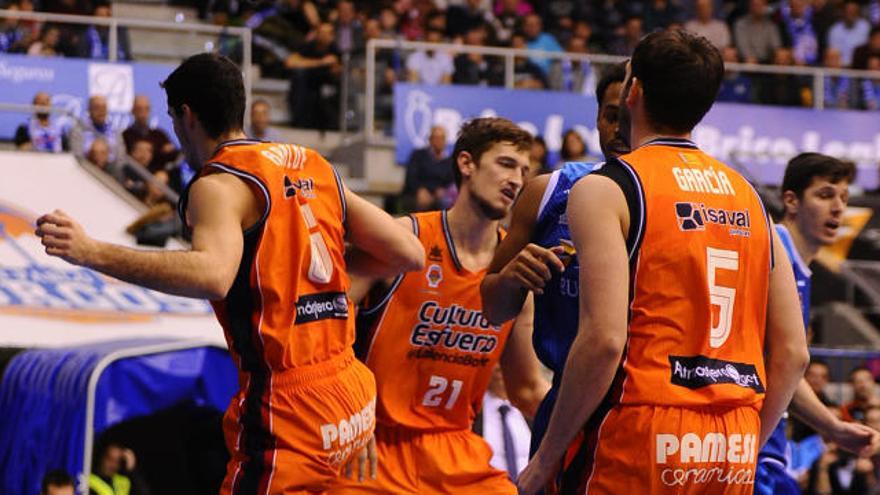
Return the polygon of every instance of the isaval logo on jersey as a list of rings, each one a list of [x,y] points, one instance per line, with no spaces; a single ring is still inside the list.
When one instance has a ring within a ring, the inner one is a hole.
[[[297,193],[302,194],[307,199],[311,199],[315,198],[315,191],[314,180],[310,178],[299,178],[295,180],[291,180],[288,176],[284,176],[284,186],[285,198],[288,199],[297,195]]]
[[[675,213],[680,231],[705,231],[706,224],[710,224],[728,227],[730,235],[749,237],[750,233],[750,215],[748,210],[728,210],[721,208],[715,208],[707,206],[703,203],[679,202],[675,204]]]
[[[301,296],[296,303],[296,316],[295,323],[300,324],[313,322],[326,319],[346,319],[348,316],[348,301],[345,293],[341,292],[328,292]]]

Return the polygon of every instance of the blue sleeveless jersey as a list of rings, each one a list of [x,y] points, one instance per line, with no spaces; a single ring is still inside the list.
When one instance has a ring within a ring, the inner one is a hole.
[[[781,242],[784,247],[792,265],[801,305],[803,321],[805,327],[809,325],[809,316],[811,281],[811,272],[798,253],[788,230],[782,224],[777,224],[776,228]],[[771,457],[786,464],[786,455],[787,441],[785,433],[786,427],[786,420],[782,419],[760,453],[760,457]]]
[[[533,343],[537,356],[543,364],[553,371],[553,386],[542,402],[535,416],[532,430],[531,449],[532,455],[539,445],[549,422],[569,351],[577,333],[579,307],[578,292],[579,274],[577,258],[572,254],[563,273],[554,275],[546,284],[543,295],[535,295],[535,302]],[[573,246],[568,226],[566,212],[569,191],[578,179],[590,173],[598,164],[579,162],[569,162],[552,174],[539,207],[537,220],[531,242],[549,249],[561,245]]]

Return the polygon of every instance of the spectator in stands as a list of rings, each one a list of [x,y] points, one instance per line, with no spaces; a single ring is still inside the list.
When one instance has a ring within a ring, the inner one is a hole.
[[[502,86],[504,81],[504,69],[497,57],[486,57],[478,53],[462,53],[455,56],[454,61],[454,70],[452,81],[455,84],[480,85],[489,85]],[[482,24],[475,24],[464,34],[464,44],[471,46],[485,46],[487,35],[486,25]]]
[[[874,467],[869,457],[856,457],[839,449],[833,442],[827,442],[826,450],[816,465],[815,479],[810,482],[809,493],[837,495],[861,495],[873,493],[872,489],[876,484],[876,479],[873,472]]]
[[[736,45],[740,55],[746,63],[768,63],[773,60],[776,50],[782,46],[779,30],[777,25],[769,18],[766,0],[750,0],[748,13],[736,21],[734,25],[734,36]]]
[[[246,130],[246,134],[253,139],[272,142],[281,142],[282,139],[278,131],[270,126],[270,105],[265,99],[258,99],[251,104],[251,110],[250,127]]]
[[[540,136],[535,136],[533,139],[529,155],[530,166],[529,169],[530,178],[546,173],[550,173],[552,171],[548,166],[548,152],[545,140]]]
[[[61,55],[58,51],[58,45],[60,41],[60,31],[58,27],[47,23],[43,28],[39,39],[30,45],[26,53],[30,56],[41,56],[52,57]]]
[[[836,76],[831,75],[825,76],[824,83],[824,108],[833,108],[846,109],[852,107],[853,96],[854,92],[854,84],[851,78],[844,76]],[[823,58],[823,66],[827,68],[836,69],[842,68],[842,60],[839,50],[828,46],[825,51]]]
[[[134,141],[130,155],[130,159],[125,160],[122,166],[122,185],[132,194],[142,200],[147,196],[148,181],[144,179],[144,175],[151,172],[149,167],[152,161],[154,153],[154,149],[152,143],[147,139],[142,138]]]
[[[289,96],[290,110],[293,127],[324,129],[338,129],[338,104],[339,76],[342,70],[339,54],[335,44],[335,27],[329,23],[321,23],[318,28],[314,39],[302,47],[299,52],[291,55],[287,62],[287,67],[292,70],[291,89]]]
[[[414,150],[408,159],[404,187],[402,193],[403,206],[405,210],[422,211],[451,206],[443,203],[454,181],[452,169],[452,164],[447,152],[447,138],[445,128],[438,125],[431,128],[428,144],[426,148]]]
[[[869,407],[880,406],[880,399],[877,394],[876,387],[876,383],[874,377],[868,368],[861,366],[855,368],[850,372],[849,381],[852,386],[853,394],[853,400],[843,406],[841,410],[843,419],[847,421],[864,421],[865,417],[865,412]]]
[[[540,16],[536,14],[529,14],[523,20],[522,30],[525,36],[527,48],[533,50],[540,50],[552,52],[562,52],[563,50],[555,38],[550,34],[543,31],[543,22]],[[551,61],[544,57],[533,57],[529,60],[537,65],[545,75],[549,72]]]
[[[602,0],[596,3],[595,10],[595,15],[591,18],[595,21],[596,33],[601,43],[605,46],[610,48],[611,44],[616,40],[623,25],[629,13],[624,2],[616,0]]]
[[[419,50],[409,55],[406,60],[407,77],[408,81],[432,85],[443,84],[449,84],[452,80],[455,68],[453,58],[446,50]],[[442,32],[428,29],[425,42],[440,43],[444,41]]]
[[[495,40],[498,44],[505,45],[509,44],[512,36],[516,29],[520,18],[533,12],[531,5],[521,0],[502,0],[496,4],[492,25],[495,36]]]
[[[126,153],[124,140],[120,131],[114,128],[108,119],[108,110],[106,97],[99,95],[95,95],[89,98],[88,109],[88,120],[79,120],[70,133],[70,149],[76,156],[81,157],[88,153],[94,140],[99,137],[104,139],[109,147],[109,161],[115,164],[121,163]]]
[[[880,79],[863,79],[861,82],[861,93],[862,103],[861,107],[867,110],[880,110]],[[873,71],[880,71],[880,55],[873,55],[868,58],[867,69]]]
[[[747,75],[738,71],[726,70],[725,71],[717,101],[727,102],[744,103],[751,102],[753,97],[753,86],[751,78]],[[732,46],[727,46],[721,50],[723,60],[726,64],[739,62],[738,53],[737,49]]]
[[[14,18],[0,20],[0,52],[5,53],[14,53],[25,52],[33,40],[33,30],[26,27],[24,23]],[[12,2],[6,6],[6,9],[16,11],[21,10],[18,2]]]
[[[683,12],[681,5],[675,0],[649,0],[645,2],[643,15],[644,17],[644,28],[646,32],[653,32],[653,31],[667,28],[671,24],[676,24],[681,23],[681,19]]]
[[[825,406],[833,406],[837,405],[826,395],[825,389],[830,381],[828,365],[824,361],[812,360],[806,369],[804,378],[818,398]],[[798,442],[817,433],[815,430],[802,421],[796,416],[792,416],[792,440]]]
[[[109,59],[109,28],[106,26],[89,26],[85,32],[81,39],[81,46],[79,50],[79,55],[84,58],[107,60]],[[131,60],[130,43],[128,29],[125,27],[119,27],[117,34],[117,60]],[[106,18],[112,17],[112,7],[110,3],[97,3],[94,8],[93,14],[95,17]]]
[[[496,365],[493,369],[487,389],[483,399],[481,412],[474,421],[474,430],[480,434],[491,448],[493,453],[489,464],[496,469],[506,471],[511,479],[515,479],[521,470],[528,464],[531,435],[530,427],[522,412],[509,402],[500,365]]]
[[[27,150],[56,153],[60,153],[64,147],[64,128],[52,117],[48,111],[42,110],[37,110],[27,123],[20,125],[15,132],[14,142],[18,150]],[[34,96],[33,105],[47,107],[51,106],[51,98],[49,94],[41,91]]]
[[[726,23],[714,18],[713,13],[714,4],[713,0],[696,0],[696,18],[692,19],[685,23],[684,28],[688,31],[704,37],[710,41],[720,51],[731,44],[731,36],[730,31]]]
[[[592,65],[587,61],[564,59],[553,63],[549,79],[551,88],[565,91],[593,95],[596,84],[596,80]],[[589,52],[586,39],[574,36],[568,40],[566,47],[566,53],[577,54],[588,54]]]
[[[811,100],[811,78],[804,79],[804,76],[789,74],[771,74],[762,80],[760,101],[765,104],[788,106],[808,106]],[[775,52],[773,64],[779,66],[794,66],[795,60],[791,49],[783,47],[778,47]]]
[[[335,23],[336,33],[336,45],[338,50],[342,53],[361,53],[365,48],[363,25],[358,17],[353,0],[340,0],[336,7],[336,19]]]
[[[143,202],[151,208],[126,228],[126,232],[134,236],[138,244],[162,247],[167,243],[168,238],[179,233],[181,227],[179,218],[174,209],[165,197],[163,191],[151,181],[147,186],[147,192]],[[154,174],[155,181],[162,184],[168,185],[169,179],[168,173],[164,171],[159,171]]]
[[[643,26],[643,17],[636,15],[631,15],[625,21],[622,34],[615,37],[607,49],[611,54],[629,57],[638,43],[645,34]]]
[[[574,129],[568,129],[563,133],[560,154],[560,160],[554,168],[558,169],[567,162],[577,162],[592,161],[592,157],[589,156],[585,141],[581,135]]]
[[[50,471],[43,477],[41,484],[41,490],[40,495],[75,495],[75,484],[73,479],[66,471],[58,469]]]
[[[852,68],[862,70],[866,69],[868,66],[868,59],[872,56],[880,56],[880,26],[874,26],[870,32],[868,40],[865,44],[859,46],[854,50],[852,64]]]
[[[122,134],[127,153],[131,154],[135,141],[145,139],[152,143],[154,153],[149,168],[152,172],[163,169],[178,158],[179,152],[169,138],[168,134],[160,128],[151,125],[151,103],[146,95],[137,95],[134,99],[132,110],[133,122]]]
[[[380,10],[379,20],[382,31],[383,37],[394,39],[399,36],[399,17],[396,11],[390,7],[385,7]],[[445,31],[445,29],[440,31],[441,37]],[[444,29],[446,25],[445,20],[446,18],[444,14]],[[429,37],[430,33],[426,32],[426,38]]]
[[[92,465],[94,471],[88,476],[89,495],[143,495],[149,492],[136,471],[136,457],[133,451],[115,442],[99,442],[96,446]]]
[[[813,25],[813,9],[808,0],[790,0],[786,2],[782,2],[779,11],[787,46],[791,47],[796,65],[814,65],[819,59],[819,43]]]
[[[100,137],[93,140],[84,158],[97,167],[118,181],[122,183],[122,167],[110,160],[110,147],[105,139]]]
[[[548,82],[547,77],[540,67],[527,57],[521,56],[517,56],[514,60],[514,86],[519,89],[544,89],[548,87]],[[525,36],[520,33],[516,33],[512,38],[511,43],[511,48],[522,49],[527,49]]]
[[[828,46],[836,49],[840,52],[842,62],[845,67],[849,67],[852,63],[854,51],[857,47],[867,42],[871,27],[867,20],[860,16],[860,5],[858,1],[854,0],[847,0],[844,4],[842,19],[835,23],[831,28],[828,34]]]
[[[493,22],[494,19],[490,9],[484,7],[482,0],[466,0],[458,5],[451,5],[446,9],[447,27],[446,35],[452,38],[462,36],[476,26]]]
[[[285,77],[294,53],[298,51],[307,41],[320,22],[320,18],[314,5],[311,1],[289,0],[281,0],[278,7],[259,11],[248,21],[248,25],[254,29],[254,56],[261,69],[263,75],[271,77]]]

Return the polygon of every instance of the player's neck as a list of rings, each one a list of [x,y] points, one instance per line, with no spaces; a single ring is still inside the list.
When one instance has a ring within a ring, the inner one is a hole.
[[[201,162],[203,163],[210,159],[220,145],[226,142],[236,140],[249,138],[241,129],[236,131],[231,131],[220,134],[217,138],[207,137],[201,141],[201,145],[198,151],[199,151]]]
[[[814,260],[820,248],[819,244],[810,242],[801,232],[794,219],[784,218],[781,223],[789,232],[796,251],[805,264],[808,265]]]
[[[633,116],[633,124],[631,132],[632,142],[632,149],[636,149],[652,141],[659,139],[691,139],[691,132],[679,134],[666,132],[662,132],[645,122],[643,117]]]
[[[472,198],[460,196],[448,213],[447,218],[449,227],[456,249],[459,253],[464,252],[471,254],[478,254],[489,250],[494,251],[497,241],[499,221],[488,218]]]

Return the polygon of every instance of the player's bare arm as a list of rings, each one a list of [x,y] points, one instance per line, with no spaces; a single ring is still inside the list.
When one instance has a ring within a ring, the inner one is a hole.
[[[532,345],[532,339],[534,316],[534,304],[532,295],[528,295],[524,305],[512,328],[503,353],[500,360],[506,391],[510,402],[516,407],[528,418],[533,418],[542,400],[549,390],[550,384],[543,373],[542,368]]]
[[[521,311],[528,291],[534,291],[540,294],[547,280],[551,279],[553,271],[562,271],[565,267],[554,251],[530,243],[537,218],[537,213],[549,180],[549,174],[537,177],[526,184],[514,207],[510,231],[499,246],[481,285],[481,291],[484,315],[492,324],[500,324],[513,318]]]
[[[359,249],[354,249],[347,256],[351,286],[348,297],[356,304],[363,300],[375,284],[386,282],[389,288],[394,276],[405,271],[412,271],[421,269],[424,265],[408,270],[402,270],[398,267],[381,262],[374,257]],[[392,221],[401,227],[407,232],[418,242],[418,238],[413,234],[412,220],[407,216],[392,219]],[[424,250],[420,242],[418,246],[424,257]]]
[[[777,255],[775,259],[775,265],[770,275],[765,343],[766,394],[760,415],[761,423],[761,446],[769,438],[792,399],[809,361],[809,356],[806,344],[805,333],[792,267],[787,256]],[[774,227],[771,231],[773,239],[773,252],[778,253],[786,253]]]
[[[258,221],[262,209],[247,185],[239,179],[229,174],[216,174],[201,178],[192,185],[186,216],[192,228],[192,248],[184,251],[155,251],[139,250],[99,241],[89,237],[78,223],[63,212],[57,211],[44,215],[38,219],[36,233],[41,238],[47,254],[59,257],[71,263],[87,267],[121,280],[179,296],[216,300],[223,299],[234,282],[243,251],[243,231]]]
[[[629,227],[629,216],[623,192],[612,180],[602,176],[588,176],[574,184],[569,197],[569,225],[580,265],[580,298],[578,332],[568,356],[558,397],[551,416],[546,434],[534,457],[518,479],[520,493],[531,494],[542,488],[570,443],[596,409],[609,388],[619,364],[627,336],[627,317],[629,268],[625,237]]]
[[[843,449],[861,456],[872,456],[880,446],[880,432],[860,423],[842,421],[831,413],[828,409],[819,399],[806,380],[802,378],[797,387],[790,405],[790,411],[803,422],[821,434],[824,438],[828,438]]]
[[[402,272],[424,269],[425,255],[423,247],[412,231],[410,220],[406,217],[405,223],[396,220],[387,213],[352,192],[346,186],[345,194],[348,211],[347,216],[348,241],[356,248],[347,255],[347,267],[350,274],[375,279],[390,278]]]

